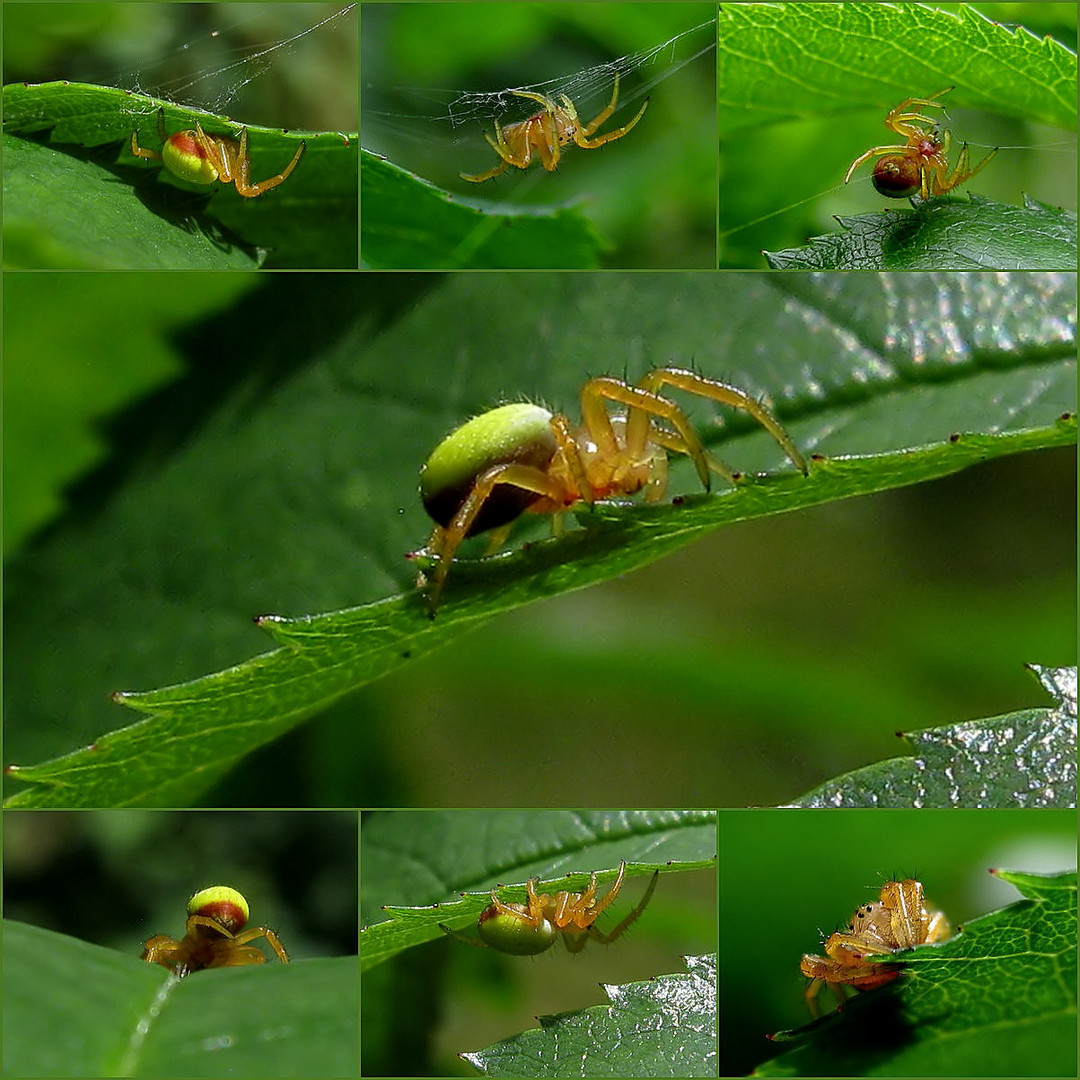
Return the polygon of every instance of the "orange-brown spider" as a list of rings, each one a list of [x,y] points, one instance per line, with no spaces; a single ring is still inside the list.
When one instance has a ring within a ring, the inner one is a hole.
[[[626,863],[621,860],[618,873],[608,893],[600,899],[596,899],[597,873],[592,871],[588,887],[581,893],[561,891],[549,895],[536,893],[539,878],[530,878],[526,884],[527,903],[507,903],[499,899],[494,889],[490,893],[492,902],[478,917],[479,942],[439,923],[445,932],[472,945],[485,946],[514,955],[534,955],[546,951],[561,934],[566,950],[572,953],[580,952],[590,939],[605,944],[615,941],[639,916],[649,901],[657,883],[659,870],[655,871],[642,898],[630,913],[611,931],[605,934],[597,929],[595,922],[616,898],[624,878]]]
[[[902,969],[900,965],[875,962],[866,957],[884,955],[926,943],[939,942],[948,938],[952,932],[942,912],[928,912],[925,903],[922,883],[912,879],[887,882],[881,889],[878,900],[869,902],[857,909],[846,931],[831,934],[825,942],[826,957],[804,954],[800,964],[801,973],[812,980],[806,989],[806,999],[812,1015],[820,1015],[815,996],[822,985],[828,985],[842,1005],[846,986],[861,990],[873,989],[898,977]]]
[[[667,486],[667,451],[685,454],[692,459],[705,490],[710,489],[710,469],[732,483],[736,474],[706,451],[683,410],[660,392],[668,386],[746,411],[769,432],[800,471],[807,473],[806,463],[786,432],[764,405],[740,389],[685,370],[664,368],[651,371],[634,385],[606,375],[588,380],[581,391],[581,425],[532,403],[506,404],[471,419],[439,444],[421,471],[421,494],[428,513],[437,523],[426,551],[437,559],[427,598],[434,613],[456,550],[466,537],[497,528],[493,548],[504,540],[511,522],[524,512],[554,515],[553,528],[558,532],[561,514],[576,503],[645,491],[646,502],[661,500]],[[626,412],[614,415],[608,413],[608,402],[623,406]]]
[[[290,162],[282,172],[266,180],[254,183],[250,182],[250,161],[247,145],[247,130],[242,128],[239,140],[223,135],[207,135],[197,121],[194,130],[184,130],[168,136],[165,129],[164,112],[162,107],[158,113],[158,131],[162,144],[161,153],[139,146],[137,130],[131,133],[131,151],[135,156],[161,161],[173,174],[189,182],[206,185],[219,181],[226,185],[232,183],[240,195],[250,198],[256,197],[284,182],[292,172],[305,150],[306,142],[302,141]]]
[[[164,935],[156,935],[145,942],[142,960],[169,968],[177,978],[202,969],[265,963],[267,958],[258,948],[248,943],[264,937],[281,962],[288,963],[289,959],[284,948],[274,932],[265,926],[252,927],[244,930],[249,914],[248,904],[242,894],[228,886],[210,886],[194,894],[188,902],[185,935],[180,941]]]
[[[563,147],[572,142],[583,149],[598,148],[627,134],[641,118],[648,104],[648,98],[630,122],[619,128],[590,140],[589,138],[615,111],[620,77],[616,72],[612,96],[608,106],[587,124],[582,125],[573,102],[564,94],[559,94],[557,99],[529,91],[511,90],[513,95],[540,103],[542,109],[526,119],[499,127],[496,122],[494,138],[485,132],[485,138],[502,160],[499,165],[479,175],[459,174],[464,180],[479,183],[501,174],[511,165],[523,169],[528,168],[536,151],[545,170],[553,171],[559,163]]]
[[[903,198],[919,192],[922,198],[944,194],[975,176],[997,153],[996,147],[973,169],[969,168],[969,153],[967,143],[963,144],[954,169],[950,175],[947,155],[951,142],[951,133],[920,112],[925,107],[945,108],[937,99],[954,88],[948,87],[926,98],[908,98],[889,111],[884,122],[888,128],[907,139],[907,144],[875,147],[858,157],[850,166],[844,181],[848,183],[857,167],[872,157],[880,157],[873,167],[872,182],[879,194],[893,198]]]

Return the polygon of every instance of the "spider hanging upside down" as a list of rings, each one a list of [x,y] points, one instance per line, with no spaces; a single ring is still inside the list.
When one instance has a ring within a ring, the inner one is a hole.
[[[947,155],[951,142],[951,133],[920,112],[920,108],[929,107],[944,108],[943,102],[936,100],[954,88],[948,87],[926,98],[908,98],[888,112],[884,121],[886,126],[908,140],[906,144],[875,147],[858,157],[850,166],[844,181],[848,183],[857,167],[872,157],[880,157],[873,167],[872,182],[876,190],[885,197],[902,198],[919,192],[922,198],[944,194],[975,176],[997,153],[996,147],[973,169],[969,168],[969,153],[967,143],[963,144],[954,169],[949,175]]]
[[[194,894],[188,902],[185,935],[180,941],[164,935],[156,935],[144,943],[143,960],[169,968],[178,979],[192,972],[211,968],[260,964],[267,962],[264,953],[249,943],[261,937],[266,939],[282,963],[290,962],[285,950],[273,930],[263,926],[243,929],[249,917],[248,903],[241,893],[227,886],[210,886]]]
[[[575,427],[567,417],[531,403],[504,404],[469,420],[440,443],[421,470],[420,485],[424,506],[437,524],[426,551],[437,559],[428,594],[429,608],[434,615],[455,551],[466,537],[497,528],[492,550],[506,538],[510,524],[524,512],[553,515],[553,530],[559,531],[562,514],[575,504],[645,491],[646,502],[659,502],[667,487],[667,451],[690,456],[705,490],[710,488],[710,469],[734,484],[736,476],[728,466],[706,452],[683,410],[659,391],[668,386],[746,411],[771,434],[797,468],[806,475],[806,463],[790,438],[766,407],[742,390],[686,370],[663,368],[649,372],[634,385],[606,375],[587,380],[580,394],[582,423]],[[609,415],[607,402],[624,406],[626,412]]]
[[[162,107],[158,113],[158,133],[163,145],[160,152],[141,147],[138,142],[138,131],[133,131],[131,137],[131,153],[138,157],[161,161],[177,177],[195,184],[210,185],[217,181],[227,185],[233,183],[240,196],[254,198],[284,182],[290,175],[306,149],[306,141],[301,142],[290,162],[282,172],[266,180],[254,183],[250,182],[250,160],[247,147],[247,128],[241,130],[239,141],[224,135],[207,135],[196,121],[195,130],[182,130],[168,137],[165,129],[164,111]]]
[[[523,169],[529,168],[536,150],[545,170],[553,171],[559,163],[563,147],[572,142],[584,149],[598,148],[627,134],[642,117],[648,104],[648,98],[632,120],[624,126],[590,140],[589,137],[615,112],[620,76],[616,73],[611,101],[592,121],[582,126],[573,102],[564,94],[558,95],[557,101],[547,96],[529,91],[511,90],[513,95],[534,101],[543,106],[542,110],[524,120],[501,126],[495,123],[495,138],[485,132],[485,138],[502,160],[500,164],[479,175],[459,174],[464,180],[479,183],[501,174],[511,165]]]
[[[491,891],[492,904],[481,912],[478,922],[479,941],[439,924],[445,932],[471,945],[488,947],[514,955],[536,955],[549,949],[560,935],[566,948],[571,953],[580,952],[590,939],[605,944],[614,941],[634,923],[649,901],[657,883],[659,870],[655,871],[641,900],[613,930],[606,934],[596,929],[595,922],[615,899],[624,879],[626,863],[621,860],[618,873],[608,893],[601,899],[596,899],[597,873],[592,871],[588,887],[581,893],[559,891],[553,894],[537,894],[538,877],[529,879],[526,884],[527,903],[507,903],[499,899],[495,890]]]
[[[859,990],[873,989],[898,977],[903,969],[898,965],[871,961],[867,957],[885,955],[922,944],[945,941],[952,932],[942,912],[927,912],[922,883],[912,879],[888,882],[881,888],[878,900],[866,904],[857,909],[846,932],[831,934],[825,942],[826,957],[803,955],[800,965],[801,973],[812,980],[806,990],[806,999],[812,1015],[819,1016],[816,995],[822,984],[828,985],[842,1005],[845,998],[844,986],[851,986]]]

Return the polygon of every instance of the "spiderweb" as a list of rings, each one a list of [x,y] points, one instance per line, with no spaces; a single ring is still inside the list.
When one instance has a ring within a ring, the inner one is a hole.
[[[715,48],[715,22],[711,20],[680,33],[657,45],[564,76],[494,91],[460,91],[447,106],[446,117],[454,127],[478,121],[486,121],[524,104],[514,91],[526,91],[552,97],[564,94],[573,101],[609,96],[616,76],[623,80],[632,73],[655,66],[665,65],[653,78],[625,95],[620,90],[620,102],[628,104],[644,96],[653,87],[699,57]]]
[[[139,68],[114,73],[113,85],[180,104],[220,113],[242,101],[247,89],[269,75],[286,57],[303,63],[302,50],[320,48],[319,41],[325,43],[325,34],[346,34],[348,46],[355,42],[355,24],[353,16],[358,4],[352,3],[327,12],[329,5],[285,4],[272,7],[270,25],[299,28],[273,40],[248,42],[248,38],[263,31],[268,22],[265,5],[207,5],[208,30],[169,48],[159,59],[141,62]],[[281,95],[270,92],[271,99]]]

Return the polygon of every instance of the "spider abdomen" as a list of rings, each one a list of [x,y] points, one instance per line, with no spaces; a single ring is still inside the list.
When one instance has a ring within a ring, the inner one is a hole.
[[[540,406],[528,403],[515,403],[498,407],[473,418],[447,436],[436,448],[421,471],[420,486],[425,509],[443,529],[449,526],[481,475],[497,465],[519,464],[545,471],[556,452],[557,444],[550,423],[552,414]],[[474,535],[512,522],[538,499],[536,494],[507,483],[496,487],[479,512],[467,535]]]

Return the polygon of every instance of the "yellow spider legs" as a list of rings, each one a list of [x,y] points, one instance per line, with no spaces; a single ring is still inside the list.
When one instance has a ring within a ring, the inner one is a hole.
[[[462,178],[471,182],[482,182],[501,174],[510,166],[525,169],[532,163],[534,150],[546,171],[553,171],[561,160],[562,147],[572,142],[585,149],[595,149],[623,136],[631,130],[641,118],[648,104],[648,98],[632,119],[623,126],[593,139],[589,137],[613,114],[618,98],[619,76],[616,72],[611,100],[605,108],[587,124],[582,124],[572,101],[564,94],[559,94],[557,100],[532,91],[512,90],[513,95],[536,102],[542,109],[524,120],[501,126],[496,121],[494,136],[485,132],[485,138],[501,159],[500,164],[481,174],[460,174]]]

